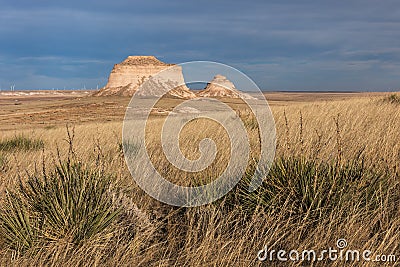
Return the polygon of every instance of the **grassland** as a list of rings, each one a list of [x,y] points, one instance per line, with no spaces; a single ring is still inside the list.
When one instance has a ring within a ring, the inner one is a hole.
[[[277,138],[276,160],[263,185],[254,194],[246,191],[246,177],[224,198],[209,205],[193,208],[180,208],[168,206],[151,198],[135,184],[126,166],[122,150],[121,135],[123,117],[130,98],[118,97],[89,97],[82,95],[48,97],[0,96],[0,191],[0,265],[5,266],[262,266],[310,266],[310,262],[257,261],[257,252],[267,246],[272,249],[298,250],[311,249],[318,251],[334,246],[339,238],[346,238],[349,249],[371,250],[374,254],[396,255],[399,263],[400,233],[400,109],[395,97],[385,93],[354,94],[270,93],[266,95],[276,122]],[[154,165],[172,180],[191,185],[196,178],[171,169],[155,141],[151,147]],[[164,102],[150,122],[150,134],[156,133],[167,111],[178,102],[171,99]],[[208,169],[201,179],[211,179],[224,168],[224,159],[230,156],[221,137],[221,153],[212,168]],[[213,130],[208,133],[199,130],[206,126],[195,125],[186,129],[188,138],[215,137],[218,125],[207,126]],[[312,266],[376,266],[376,262],[326,261],[315,262]],[[251,117],[246,117],[243,112],[242,118],[247,126],[254,154],[257,155],[257,128],[252,127]],[[230,99],[228,103],[238,110],[244,110],[242,103]],[[199,151],[183,151],[194,158]],[[380,262],[379,265],[395,266],[395,262]]]

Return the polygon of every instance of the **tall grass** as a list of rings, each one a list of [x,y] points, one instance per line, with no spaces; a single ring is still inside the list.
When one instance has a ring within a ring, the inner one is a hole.
[[[399,257],[400,241],[400,182],[399,153],[400,111],[397,105],[384,104],[380,100],[356,99],[345,101],[306,103],[286,103],[273,107],[278,136],[277,159],[261,187],[249,194],[246,180],[222,199],[212,204],[194,208],[177,208],[159,203],[137,187],[125,165],[118,131],[114,133],[121,125],[115,122],[77,126],[73,152],[84,163],[80,168],[96,176],[96,180],[105,178],[93,167],[99,161],[106,172],[114,175],[108,179],[122,183],[123,193],[117,194],[113,186],[104,191],[113,204],[112,211],[121,210],[107,227],[91,227],[98,230],[84,231],[82,225],[98,225],[72,219],[81,217],[66,214],[82,214],[63,200],[65,193],[76,195],[72,189],[65,191],[64,180],[52,164],[53,143],[59,145],[62,154],[71,150],[70,142],[65,142],[65,129],[45,129],[43,136],[46,146],[44,150],[25,153],[6,154],[8,170],[0,173],[1,179],[9,181],[25,171],[32,173],[43,152],[46,168],[54,171],[46,175],[48,182],[54,178],[54,183],[45,182],[45,175],[26,176],[21,174],[22,186],[10,182],[9,193],[0,200],[4,234],[0,238],[0,265],[11,266],[243,266],[377,266],[377,262],[308,262],[276,261],[260,263],[257,259],[257,252],[266,246],[272,249],[298,250],[335,248],[337,238],[346,238],[349,249],[371,250],[374,254],[394,254]],[[167,165],[155,145],[152,151],[154,164],[162,167]],[[127,143],[125,149],[134,154],[138,147]],[[46,198],[54,201],[45,201],[40,197],[31,197],[33,190],[36,196],[46,193]],[[380,262],[379,266],[396,266],[397,262]],[[256,129],[254,122],[248,119],[246,127]],[[86,200],[87,205],[94,207],[96,201]],[[187,178],[172,173],[178,180]],[[68,209],[52,208],[65,205]],[[40,185],[30,185],[32,179]],[[191,135],[200,131],[198,126]],[[214,169],[206,174],[215,174]],[[101,158],[96,152],[101,150]],[[50,203],[67,203],[54,205]]]
[[[5,171],[7,169],[8,159],[6,155],[2,153],[0,153],[0,171]]]

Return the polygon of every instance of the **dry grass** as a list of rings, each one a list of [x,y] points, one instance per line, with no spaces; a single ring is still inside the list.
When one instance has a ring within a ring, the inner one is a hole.
[[[11,129],[12,120],[19,121],[21,117],[4,118],[1,140],[11,140],[15,135],[43,141],[45,148],[37,150],[12,149],[0,152],[0,184],[2,208],[7,200],[4,193],[6,189],[18,192],[19,180],[26,182],[29,174],[41,173],[43,163],[48,173],[56,168],[58,159],[65,160],[72,158],[88,168],[101,171],[113,177],[111,194],[113,205],[125,211],[105,229],[79,242],[72,242],[68,236],[49,239],[40,238],[24,251],[8,247],[4,239],[0,241],[1,265],[30,266],[253,266],[261,265],[276,266],[310,265],[310,262],[258,262],[256,253],[266,245],[272,249],[298,250],[311,249],[320,250],[335,246],[337,238],[346,238],[350,249],[370,250],[377,254],[396,254],[399,259],[400,229],[400,169],[400,111],[399,106],[383,100],[381,96],[360,97],[291,101],[272,101],[272,110],[275,118],[278,138],[276,158],[276,164],[260,189],[251,195],[244,190],[245,180],[226,197],[212,204],[195,208],[178,208],[167,206],[152,199],[136,186],[126,166],[121,148],[121,132],[123,107],[128,100],[120,98],[112,100],[114,104],[104,104],[107,99],[81,99],[89,108],[87,114],[82,113],[81,107],[75,108],[72,100],[64,100],[57,104],[65,109],[56,114],[53,121],[45,120],[40,110],[32,116],[32,124],[27,123],[21,130]],[[226,150],[217,158],[218,164],[205,172],[210,179],[223,168],[223,161],[230,154]],[[197,134],[200,126],[196,124],[185,130],[196,140],[203,138],[207,133]],[[171,179],[179,178],[184,185],[192,176],[179,174],[168,168]],[[164,157],[153,157],[154,161],[161,170],[167,170],[168,163]],[[317,262],[312,266],[344,266],[342,261],[330,262]],[[69,136],[65,126],[69,111],[76,115],[69,117],[75,128],[69,127]],[[256,134],[250,118],[245,118],[250,134],[253,138]],[[372,262],[349,262],[349,266],[375,266]],[[156,116],[153,120],[155,130],[164,116]],[[29,108],[29,103],[18,106],[24,114]],[[160,149],[156,141],[151,148],[155,152]],[[197,150],[183,152],[196,157]],[[237,109],[242,109],[241,103],[233,103]],[[173,100],[165,105],[166,110],[173,104]],[[92,109],[91,103],[97,105],[98,110]],[[109,110],[118,110],[112,116]],[[391,261],[385,266],[395,266]],[[217,131],[211,131],[211,136]]]

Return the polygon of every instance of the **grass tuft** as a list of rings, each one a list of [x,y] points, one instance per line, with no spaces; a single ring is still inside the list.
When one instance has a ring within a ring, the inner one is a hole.
[[[359,159],[341,165],[334,163],[318,162],[301,158],[280,158],[275,162],[262,185],[257,191],[250,193],[247,190],[247,183],[240,188],[241,204],[244,209],[249,211],[253,211],[257,208],[261,208],[266,211],[271,210],[281,210],[291,215],[297,215],[304,218],[309,217],[314,219],[329,216],[331,211],[343,206],[350,205],[358,205],[358,208],[366,207],[366,205],[373,205],[373,201],[377,199],[375,192],[379,189],[383,190],[387,176],[383,173],[378,173],[371,170],[365,166],[363,160]]]
[[[384,98],[384,101],[387,102],[394,104],[400,104],[400,96],[397,94],[392,94]]]
[[[41,139],[37,139],[29,138],[23,135],[17,135],[11,138],[7,139],[5,139],[0,141],[0,151],[14,151],[23,150],[21,151],[38,150],[44,148],[44,143]]]
[[[79,164],[66,163],[58,165],[51,174],[32,175],[25,184],[21,182],[17,190],[8,193],[0,213],[0,239],[11,249],[20,253],[34,246],[38,242],[45,243],[51,241],[66,240],[77,245],[103,231],[118,217],[120,210],[114,207],[110,193],[111,181],[110,177],[98,171],[88,169]]]

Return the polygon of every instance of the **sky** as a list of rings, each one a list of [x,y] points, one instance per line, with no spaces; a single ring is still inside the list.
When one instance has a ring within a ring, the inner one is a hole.
[[[66,1],[48,0],[0,0],[0,89],[5,90],[15,83],[15,89],[71,89],[103,87],[113,66],[129,55],[154,55],[164,62],[177,63],[199,60],[220,62],[234,67],[248,75],[262,90],[285,91],[389,91],[400,90],[400,1],[357,0],[337,1],[320,0],[316,1],[300,0],[211,1],[149,0],[144,1],[126,0],[70,0]]]

